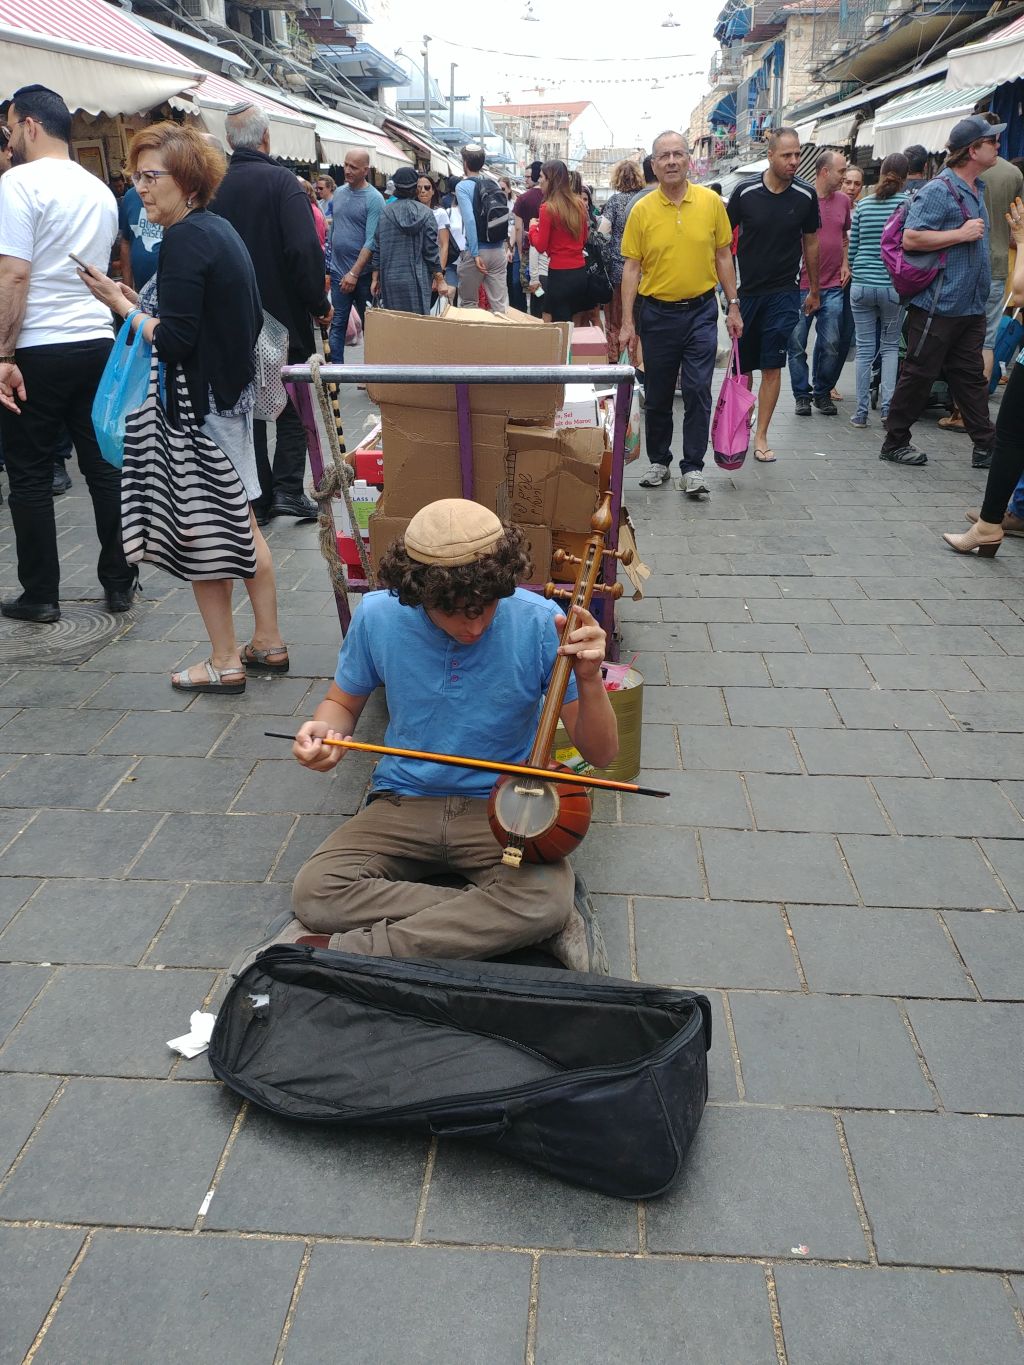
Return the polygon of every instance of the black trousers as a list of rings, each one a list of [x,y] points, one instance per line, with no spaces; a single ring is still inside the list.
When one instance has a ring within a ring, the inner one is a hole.
[[[982,351],[986,328],[986,316],[933,316],[928,336],[918,354],[919,341],[927,321],[927,311],[911,305],[907,313],[907,350],[885,422],[886,436],[881,450],[888,452],[909,444],[912,426],[924,410],[933,384],[943,374],[975,446],[989,448],[996,434],[989,412],[988,383],[984,377]]]
[[[254,424],[254,444],[261,495],[255,506],[267,510],[275,497],[297,497],[302,495],[307,456],[306,433],[300,418],[290,400],[276,421],[276,445],[272,467],[268,453],[268,423],[257,420]],[[289,351],[288,364],[303,364],[309,357],[302,349],[292,347]]]
[[[992,465],[989,471],[981,514],[981,520],[997,524],[1002,522],[1012,493],[1024,470],[1024,366],[1015,362],[1010,368],[1010,374],[1000,405],[995,430],[995,442]]]
[[[717,352],[718,320],[718,301],[714,296],[688,310],[674,309],[648,297],[641,300],[639,311],[639,333],[643,348],[645,383],[645,440],[649,462],[671,466],[673,431],[673,406],[676,382],[681,370],[684,408],[681,473],[702,471],[708,442],[712,408],[711,389]]]
[[[104,590],[126,591],[133,583],[136,571],[126,562],[121,541],[120,494],[121,474],[100,455],[91,418],[92,403],[113,341],[106,338],[85,341],[17,349],[17,360],[27,392],[20,416],[0,407],[0,424],[10,487],[10,509],[16,537],[19,579],[29,602],[48,603],[59,601],[60,568],[52,492],[54,461],[66,439],[65,431],[70,435],[91,497],[100,549],[97,572]]]

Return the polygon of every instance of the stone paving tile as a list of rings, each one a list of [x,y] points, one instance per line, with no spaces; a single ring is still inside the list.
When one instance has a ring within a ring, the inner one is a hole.
[[[687,622],[744,622],[752,618],[746,603],[739,599],[727,598],[704,598],[682,597],[657,599],[661,604],[661,617],[666,622],[680,621]],[[631,604],[630,615],[633,609]]]
[[[812,991],[836,994],[974,998],[974,993],[936,914],[923,910],[793,905],[786,910],[807,982]]]
[[[520,1365],[525,1357],[531,1270],[529,1256],[442,1248],[324,1245],[315,1246],[283,1357],[288,1365],[320,1365],[339,1356],[339,1317],[323,1307],[336,1302],[339,1286],[344,1286],[343,1333],[346,1357],[368,1365],[435,1365],[471,1343],[472,1358],[493,1365]]]
[[[864,598],[865,592],[853,577],[836,575],[822,576],[820,572],[809,578],[781,578],[777,580],[779,590],[783,597],[798,598],[815,598],[826,599],[834,602],[850,599],[859,600]]]
[[[52,974],[48,967],[0,964],[0,1044],[9,1035]]]
[[[200,716],[191,711],[186,714],[176,713],[144,712],[126,715],[116,723],[96,745],[100,753],[167,756],[176,758],[201,757],[208,753],[230,723],[230,715]]]
[[[638,1233],[634,1204],[569,1184],[532,1167],[470,1144],[441,1142],[431,1180],[423,1236],[429,1241],[622,1251],[637,1250]]]
[[[634,894],[641,890],[649,894],[701,896],[704,890],[700,874],[694,835],[688,831],[651,825],[603,826],[600,840],[588,839],[583,842],[573,859],[593,892]]]
[[[656,777],[657,789],[670,791],[668,798],[650,799],[625,796],[623,800],[623,824],[642,823],[687,826],[716,826],[746,830],[753,826],[739,774],[709,771],[673,771],[661,770]]]
[[[984,914],[946,910],[942,916],[983,998],[990,1000],[1024,1000],[1024,974],[1021,970],[1021,963],[1024,959],[1024,917],[1017,912]]]
[[[211,816],[177,813],[170,815],[133,869],[133,876],[146,879],[222,881],[229,882],[262,881],[266,876],[280,847],[293,824],[293,819],[285,815],[225,815]]]
[[[732,1048],[726,1024],[724,993],[704,988],[699,992],[709,998],[712,1015],[712,1047],[707,1055],[709,1100],[725,1103],[735,1101],[738,1096],[737,1080]]]
[[[623,623],[624,651],[668,651],[686,654],[708,652],[711,647],[708,634],[708,627],[702,623],[678,623],[640,624],[629,626]]]
[[[214,1086],[153,1081],[73,1078],[49,1114],[0,1197],[0,1219],[62,1221],[159,1227],[191,1228],[209,1186],[238,1107],[237,1099]]]
[[[827,655],[846,654],[863,655],[904,654],[905,648],[888,625],[818,625],[808,624],[800,629],[810,651]]]
[[[958,724],[966,731],[1000,731],[1016,734],[1020,723],[1019,708],[1016,698],[1000,692],[974,692],[967,694],[943,694],[942,700]]]
[[[808,776],[748,773],[745,780],[758,828],[762,830],[809,832],[850,832],[883,834],[888,832],[888,826],[865,779],[857,777]]]
[[[985,656],[978,658],[969,658],[964,661],[986,689],[994,691],[1019,691],[1021,679],[1019,663],[1014,659]]]
[[[92,964],[137,964],[176,900],[181,896],[183,888],[177,884],[54,878],[47,881],[24,912],[0,936],[0,957],[15,961]]]
[[[726,687],[724,693],[731,723],[736,726],[764,726],[791,727],[799,725],[821,727],[838,727],[841,723],[826,691],[799,687],[778,687],[770,689]]]
[[[728,652],[779,653],[783,652],[806,653],[807,647],[797,627],[792,625],[783,625],[738,624],[727,623],[723,624],[712,624],[709,628],[715,652]]]
[[[278,861],[271,871],[270,878],[273,882],[284,882],[290,887],[302,866],[320,845],[339,828],[340,822],[337,817],[311,816],[300,816],[285,848]]]
[[[103,677],[63,667],[41,667],[19,671],[0,687],[0,707],[33,707],[44,697],[50,707],[76,707],[100,687],[109,677],[109,672]]]
[[[644,734],[645,739],[652,723],[681,723],[705,725],[728,725],[729,719],[725,706],[721,689],[716,687],[677,686],[645,687],[643,700]]]
[[[373,761],[369,755],[351,753],[329,774],[313,773],[303,768],[291,757],[259,761],[231,806],[232,810],[239,812],[285,812],[333,815],[340,817],[353,814],[360,808],[372,773]]]
[[[193,1241],[174,1236],[100,1230],[95,1235],[50,1326],[35,1359],[65,1365],[73,1362],[131,1360],[134,1365],[164,1365],[167,1361],[209,1358],[213,1341],[217,1361],[229,1365],[245,1365],[273,1360],[302,1258],[302,1248],[298,1243],[231,1239],[207,1236]],[[113,1301],[131,1305],[131,1312],[111,1312]]]
[[[773,685],[762,658],[756,655],[742,654],[685,655],[670,653],[666,655],[670,680],[673,686],[679,685],[720,687],[727,685],[769,687]]]
[[[17,838],[4,855],[4,870],[9,875],[101,877],[122,874],[156,827],[157,814],[53,810],[43,810],[26,830]]]
[[[832,688],[831,693],[832,700],[840,715],[844,726],[853,729],[871,729],[956,730],[956,724],[943,701],[928,693],[912,691],[869,691]]]
[[[932,617],[916,602],[899,599],[888,600],[870,599],[852,599],[835,602],[835,611],[845,625],[889,625],[912,624],[927,625]],[[929,608],[950,605],[938,602],[929,603]]]
[[[974,844],[966,839],[906,837],[881,839],[868,836],[842,835],[840,840],[852,874],[865,904],[880,906],[918,905],[939,908],[967,908],[1008,907],[1006,899]]]
[[[1020,1066],[1024,1050],[1024,1014],[1013,1005],[924,1001],[911,1001],[906,1009],[930,1072],[946,1109],[974,1113],[1024,1114],[1024,1069]]]
[[[854,655],[821,655],[768,654],[764,658],[775,687],[870,688],[875,686],[873,678],[862,660]]]
[[[1019,752],[1019,746],[1008,744],[1004,738],[995,734],[941,734],[913,731],[912,737],[932,773],[938,777],[961,778],[987,778],[1024,779],[1024,752]]]
[[[22,1021],[7,1039],[0,1053],[0,1070],[17,1072],[136,1077],[167,1077],[177,1056],[166,1047],[165,1039],[188,1031],[189,1014],[200,1007],[215,979],[210,973],[184,971],[161,973],[124,968],[72,967],[59,968]]]
[[[53,1077],[10,1075],[1,1075],[0,1080],[0,1181],[4,1177],[58,1088],[59,1080]]]
[[[194,700],[192,694],[172,688],[168,673],[156,674],[127,673],[113,677],[93,693],[83,704],[83,708],[95,708],[163,712],[181,712]]]
[[[864,775],[927,776],[927,769],[911,738],[905,733],[874,731],[841,731],[817,729],[795,729],[794,735],[808,772],[812,774],[837,775]]]
[[[119,638],[101,649],[81,666],[87,678],[96,670],[107,674],[122,673],[142,673],[151,674],[158,671],[173,672],[186,653],[186,645],[182,641],[170,639],[159,641],[125,638]]]
[[[979,688],[979,678],[962,660],[940,655],[927,656],[867,655],[864,661],[880,688],[897,690],[901,689],[931,691],[935,689],[966,691]]]
[[[85,1232],[48,1228],[0,1227],[0,1261],[5,1269],[0,1281],[0,1319],[4,1329],[0,1336],[0,1361],[5,1365],[18,1365],[27,1356],[63,1281],[85,1238]]]
[[[1004,1291],[996,1277],[972,1274],[943,1274],[928,1270],[905,1270],[870,1273],[821,1267],[783,1265],[776,1269],[776,1285],[789,1365],[893,1365],[933,1365],[937,1361],[985,1361],[987,1365],[1014,1365],[1021,1357],[1021,1339]]]
[[[934,601],[929,603],[927,614],[935,624],[952,625],[997,625],[1020,626],[1020,619],[1006,602],[995,600],[981,600],[960,599],[947,602]],[[908,621],[902,624],[919,624],[926,625],[928,621],[914,622]]]
[[[142,757],[130,775],[107,799],[103,809],[205,812],[218,813],[231,803],[250,773],[252,766],[250,761],[219,758],[174,758],[159,756]]]
[[[541,1261],[540,1298],[537,1331],[537,1365],[591,1365],[597,1361],[647,1361],[659,1365],[728,1361],[730,1365],[764,1365],[776,1355],[763,1272],[759,1266],[546,1257]],[[641,1341],[636,1330],[642,1323]]]
[[[790,735],[785,729],[749,726],[697,726],[680,724],[679,731],[683,768],[688,770],[755,771],[782,773],[800,773],[800,763]]]
[[[909,1035],[894,1003],[881,1000],[771,994],[731,993],[730,1002],[748,1102],[870,1108],[932,1109],[934,1101],[920,1070]]]
[[[899,834],[982,836],[1015,839],[1024,838],[1024,822],[994,782],[949,779],[885,778],[874,778],[873,785]]]
[[[1012,841],[986,839],[980,841],[985,855],[993,865],[996,872],[1018,909],[1024,908],[1024,846],[1019,839]]]
[[[268,924],[291,905],[290,887],[282,885],[233,886],[219,883],[190,886],[162,930],[147,961],[170,966],[224,968],[231,962],[241,946],[260,942]],[[148,887],[160,887],[160,883],[137,882],[128,884],[141,892]],[[0,937],[0,952],[5,941]]]
[[[712,898],[727,900],[763,899],[817,903],[848,903],[851,897],[851,887],[840,860],[834,837],[819,834],[742,832],[707,830],[701,834],[701,847]]]
[[[642,980],[694,988],[715,987],[798,990],[800,983],[778,906],[769,904],[756,905],[721,902],[666,900],[637,896],[634,909],[638,976]]]
[[[6,753],[27,754],[84,754],[89,752],[124,715],[124,709],[88,710],[75,710],[59,707],[45,706],[25,709],[0,728],[0,750]]]
[[[38,879],[0,876],[0,928],[5,927],[43,883]]]
[[[811,598],[793,600],[755,599],[748,604],[749,617],[753,622],[765,624],[789,624],[802,625],[806,623],[827,624],[838,624],[840,619],[832,602]]]
[[[677,731],[674,724],[659,722],[645,722],[642,727],[641,736],[641,770],[670,770],[680,768]]]
[[[204,1226],[212,1229],[341,1236],[408,1239],[413,1235],[427,1151],[427,1139],[414,1135],[334,1130],[331,1126],[294,1123],[251,1108],[220,1175]]]
[[[1001,1269],[1024,1266],[1024,1221],[1019,1217],[1024,1198],[1024,1169],[1019,1159],[1024,1122],[1017,1118],[984,1118],[956,1115],[852,1114],[844,1116],[844,1127],[867,1214],[872,1227],[880,1261],[899,1264]]]
[[[25,758],[19,765],[0,780],[0,806],[24,807],[28,806],[96,809],[131,766],[131,759],[73,755],[69,756],[51,756],[43,763],[33,756]]]
[[[813,1258],[866,1262],[868,1255],[832,1115],[731,1106],[707,1108],[678,1182],[663,1196],[647,1204],[648,1245],[652,1252],[784,1258],[793,1254],[794,1243],[806,1246]]]

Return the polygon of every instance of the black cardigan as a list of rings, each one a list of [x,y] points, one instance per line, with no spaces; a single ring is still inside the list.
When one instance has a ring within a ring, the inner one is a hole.
[[[209,392],[212,388],[217,409],[231,409],[255,374],[253,350],[262,324],[262,309],[253,266],[244,244],[228,222],[201,208],[164,231],[157,267],[158,323],[153,340],[159,359],[182,368],[198,422],[202,421],[210,410]]]
[[[330,305],[325,293],[325,262],[307,195],[294,175],[260,151],[239,148],[232,155],[230,165],[210,209],[225,218],[236,230],[251,254],[264,309],[288,328],[292,358],[306,360],[314,349],[312,317],[325,315]]]

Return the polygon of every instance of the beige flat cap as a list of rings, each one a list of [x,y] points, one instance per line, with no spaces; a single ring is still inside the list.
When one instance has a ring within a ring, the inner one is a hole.
[[[404,536],[405,549],[411,558],[421,563],[451,567],[472,563],[488,554],[496,545],[504,533],[504,527],[496,515],[481,505],[465,499],[442,499],[427,505],[412,518]]]

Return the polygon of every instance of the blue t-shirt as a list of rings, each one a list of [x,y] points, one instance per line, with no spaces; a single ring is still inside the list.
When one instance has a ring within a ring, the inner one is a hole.
[[[119,204],[119,232],[130,244],[130,258],[135,291],[139,291],[156,272],[160,245],[163,235],[163,228],[149,221],[147,211],[138,193],[133,187],[129,187]]]
[[[355,191],[346,184],[337,188],[332,203],[331,272],[339,278],[352,270],[360,253],[364,248],[372,251],[375,245],[380,214],[384,206],[384,197],[370,183]]]
[[[339,688],[354,695],[367,695],[382,684],[385,688],[390,718],[384,741],[387,745],[519,763],[525,762],[533,745],[543,697],[557,654],[559,636],[552,621],[562,608],[520,587],[511,598],[501,598],[490,626],[473,645],[462,645],[433,623],[422,607],[405,607],[386,590],[363,596],[341,648],[335,680]],[[372,788],[410,796],[487,796],[496,781],[494,773],[384,755],[377,764]],[[565,702],[578,699],[575,676],[570,677]]]

